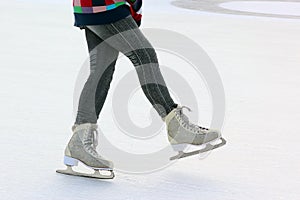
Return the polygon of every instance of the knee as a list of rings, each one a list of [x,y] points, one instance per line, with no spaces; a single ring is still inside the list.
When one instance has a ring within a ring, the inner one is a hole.
[[[137,49],[133,51],[126,53],[126,55],[131,61],[134,65],[135,66],[137,66],[145,64],[154,63],[158,63],[158,61],[156,53],[154,48],[143,48],[141,49]]]

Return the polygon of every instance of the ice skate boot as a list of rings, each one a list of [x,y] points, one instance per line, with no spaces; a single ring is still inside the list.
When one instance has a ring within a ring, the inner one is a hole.
[[[191,112],[191,109],[185,106],[182,107],[178,107],[172,110],[163,120],[166,122],[169,142],[171,143],[172,147],[175,151],[178,151],[178,155],[171,157],[170,160],[178,159],[181,158],[209,151],[216,148],[220,147],[226,144],[225,139],[221,138],[221,134],[219,130],[205,128],[194,124],[190,122],[187,116],[183,112],[184,107]],[[198,150],[187,152],[184,150],[190,148],[195,149],[195,146]]]
[[[114,178],[113,167],[113,163],[107,160],[102,157],[97,153],[96,148],[98,144],[98,136],[97,125],[95,124],[85,123],[87,124],[75,125],[72,127],[73,135],[68,144],[65,150],[64,163],[68,168],[65,170],[57,170],[58,173],[61,173],[71,175],[87,177],[103,179],[110,179]],[[95,170],[94,174],[88,174],[74,171],[71,167],[79,165],[78,164],[79,161],[91,169]],[[109,175],[104,175],[99,172],[109,172]]]

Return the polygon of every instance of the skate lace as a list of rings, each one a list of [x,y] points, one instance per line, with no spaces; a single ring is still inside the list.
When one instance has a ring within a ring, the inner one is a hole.
[[[98,152],[97,154],[96,147],[98,146],[98,142],[99,134],[97,130],[98,129],[93,128],[90,130],[88,130],[86,139],[86,143],[88,147],[87,149],[90,153],[96,157],[98,157]]]
[[[201,134],[203,131],[207,131],[210,129],[197,125],[196,125],[190,122],[189,121],[188,117],[183,113],[183,109],[187,109],[189,112],[193,112],[192,111],[189,107],[185,106],[181,106],[183,107],[178,107],[176,111],[176,117],[182,126],[186,129],[195,133]]]

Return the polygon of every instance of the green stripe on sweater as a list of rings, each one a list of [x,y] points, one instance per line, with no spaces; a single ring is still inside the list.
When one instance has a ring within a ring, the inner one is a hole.
[[[82,13],[82,7],[78,6],[74,6],[74,12],[77,13]]]

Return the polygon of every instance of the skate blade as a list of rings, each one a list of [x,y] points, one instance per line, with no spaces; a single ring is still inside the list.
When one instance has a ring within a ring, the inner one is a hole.
[[[102,179],[113,179],[115,177],[114,173],[112,169],[104,169],[98,170],[97,168],[93,174],[91,174],[78,172],[73,170],[71,166],[67,166],[67,169],[61,170],[56,170],[57,173],[68,175],[83,177],[89,178]],[[105,171],[111,173],[108,175],[100,174],[102,173],[99,173]]]
[[[214,140],[213,144],[208,143],[205,147],[198,150],[193,151],[189,152],[185,152],[181,151],[178,152],[178,155],[171,157],[170,156],[170,160],[174,160],[183,158],[188,157],[193,155],[197,155],[202,153],[207,152],[220,147],[224,146],[226,144],[226,140],[224,138],[220,138],[221,140],[221,142],[217,144],[216,145]]]

